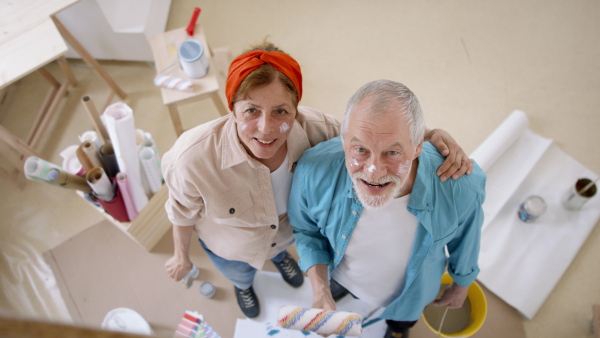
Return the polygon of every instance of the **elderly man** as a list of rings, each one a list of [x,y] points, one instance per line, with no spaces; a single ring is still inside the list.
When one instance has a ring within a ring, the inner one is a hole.
[[[466,298],[468,287],[480,272],[477,264],[483,215],[481,206],[485,197],[485,175],[476,164],[471,175],[442,182],[435,173],[444,159],[430,143],[423,143],[424,119],[418,100],[412,92],[402,84],[381,79],[364,85],[350,99],[343,117],[341,136],[320,144],[304,153],[296,168],[288,206],[288,215],[293,227],[302,270],[307,272],[314,293],[313,308],[336,309],[329,286],[329,278],[345,287],[356,297],[373,305],[386,308],[380,317],[387,320],[388,328],[385,337],[406,337],[426,306],[437,297],[441,278],[447,266],[454,282],[434,304],[454,308],[460,307]]]

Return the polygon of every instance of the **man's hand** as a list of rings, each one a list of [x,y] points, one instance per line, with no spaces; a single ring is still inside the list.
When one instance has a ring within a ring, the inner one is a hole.
[[[193,265],[190,259],[185,257],[180,257],[176,255],[168,260],[165,264],[166,271],[170,278],[171,278],[178,282],[182,280],[191,270]]]
[[[453,282],[444,292],[441,298],[434,301],[433,304],[437,306],[447,306],[451,309],[456,309],[462,307],[464,302],[467,297],[468,287],[463,287]]]
[[[440,129],[435,129],[431,130],[427,129],[425,135],[425,141],[431,142],[446,159],[442,165],[438,168],[436,173],[442,181],[446,181],[449,178],[457,179],[465,173],[468,175],[473,171],[473,162],[448,132]]]

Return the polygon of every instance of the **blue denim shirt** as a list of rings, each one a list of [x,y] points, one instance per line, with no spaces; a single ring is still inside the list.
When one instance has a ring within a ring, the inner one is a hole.
[[[405,283],[401,292],[383,312],[382,318],[403,321],[417,320],[427,304],[434,300],[438,292],[441,278],[448,263],[448,271],[456,283],[462,286],[469,286],[479,274],[478,259],[483,212],[482,207],[485,197],[485,186],[486,176],[476,163],[471,175],[465,175],[458,179],[442,182],[436,174],[436,170],[445,160],[432,145],[426,142],[421,153],[416,177],[407,209],[418,218],[418,226],[406,271]],[[297,250],[300,257],[299,267],[304,271],[317,264],[328,264],[330,273],[340,263],[363,209],[352,187],[352,182],[345,165],[345,157],[340,138],[336,137],[305,151],[295,170],[288,206],[288,217],[293,227]],[[449,258],[444,254],[447,246]]]

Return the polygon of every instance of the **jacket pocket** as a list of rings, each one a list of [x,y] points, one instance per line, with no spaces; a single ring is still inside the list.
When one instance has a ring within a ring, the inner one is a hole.
[[[248,227],[255,226],[256,222],[253,211],[253,203],[250,191],[240,189],[230,191],[228,194],[212,199],[207,200],[207,217],[216,223],[240,227]]]

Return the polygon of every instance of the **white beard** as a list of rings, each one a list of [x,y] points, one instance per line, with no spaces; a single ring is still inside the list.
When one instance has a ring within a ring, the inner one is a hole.
[[[364,173],[359,171],[352,174],[353,187],[357,195],[359,200],[365,208],[372,209],[378,209],[383,207],[393,200],[397,196],[399,195],[402,187],[402,180],[396,176],[391,175],[387,175],[371,182]],[[379,195],[369,195],[364,189],[364,183],[361,181],[364,181],[374,185],[384,184],[389,182],[393,185],[392,189],[387,189],[387,193]]]

